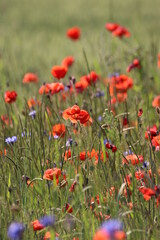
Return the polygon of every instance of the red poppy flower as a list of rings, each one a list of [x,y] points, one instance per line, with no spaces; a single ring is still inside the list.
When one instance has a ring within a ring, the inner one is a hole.
[[[150,127],[147,127],[147,131],[145,133],[145,138],[148,139],[149,139],[149,135],[152,141],[153,137],[157,136],[157,133],[158,129],[156,125],[153,125],[153,126],[149,128]]]
[[[114,236],[115,240],[122,240],[126,239],[126,235],[124,231],[116,231],[114,234]]]
[[[116,37],[122,38],[123,36],[128,37],[130,37],[130,33],[125,27],[119,26],[119,27],[115,29],[116,30],[112,32],[113,37],[114,36],[118,36]]]
[[[65,212],[72,213],[73,212],[73,208],[71,207],[69,203],[68,202],[62,210],[63,212],[67,211]]]
[[[91,159],[95,156],[96,152],[97,151],[93,148],[90,153],[88,150],[87,154],[89,159]]]
[[[156,97],[155,97],[153,101],[152,102],[152,106],[155,107],[160,107],[160,95]]]
[[[72,65],[74,62],[74,58],[75,57],[69,56],[65,58],[64,58],[61,65],[67,68],[71,66],[72,66]]]
[[[68,29],[66,34],[68,38],[69,38],[75,41],[79,39],[81,34],[81,32],[80,28],[76,27],[74,27],[69,29]]]
[[[51,238],[51,233],[50,232],[46,232],[44,236],[43,240],[50,240]]]
[[[92,83],[96,84],[94,83],[99,79],[99,75],[94,71],[92,71],[87,75],[83,76],[80,78],[80,82],[84,83],[86,87],[89,85],[93,84]]]
[[[87,80],[86,77],[86,76],[82,77],[81,77],[80,81],[75,83],[75,88],[78,93],[82,93],[88,86],[89,85]]]
[[[88,83],[90,86],[91,84],[96,82],[99,78],[99,76],[93,71],[91,71],[88,75],[84,76],[82,76],[80,80],[82,81],[84,78]]]
[[[55,78],[59,79],[64,78],[68,70],[65,66],[55,66],[51,69],[51,73]]]
[[[124,156],[126,157],[122,159],[123,163],[127,164],[132,163],[130,164],[135,165],[139,163],[139,162],[143,162],[144,161],[143,156],[139,155],[138,156],[134,154],[129,154],[131,155]]]
[[[44,84],[40,87],[39,91],[39,95],[40,93],[41,95],[45,93],[46,94],[50,93],[51,92],[50,85],[51,84],[46,83],[48,84]]]
[[[133,82],[132,78],[129,77],[123,74],[122,75],[116,76],[111,77],[108,82],[110,86],[110,94],[112,98],[112,103],[114,103],[118,100],[118,102],[124,102],[127,97],[127,92],[131,87],[132,89],[133,83]],[[116,97],[114,97],[114,93],[116,92]],[[113,101],[114,99],[114,102]]]
[[[143,171],[139,169],[139,170],[135,172],[135,176],[137,180],[143,180],[144,178],[144,171]]]
[[[102,230],[98,230],[94,236],[93,240],[110,240],[110,237],[108,233],[105,232],[107,231]]]
[[[65,120],[70,119],[71,122],[73,123],[77,123],[77,121],[80,121],[81,124],[84,124],[88,122],[90,118],[89,114],[88,112],[84,110],[80,110],[80,108],[76,105],[73,106],[73,107],[66,109],[63,113],[63,117]]]
[[[138,113],[138,117],[141,117],[143,113],[143,109],[139,109]]]
[[[50,232],[46,232],[44,236],[43,240],[50,240],[51,238],[51,233]],[[54,236],[59,237],[59,234],[57,233],[54,234],[56,235]]]
[[[116,37],[122,38],[123,36],[128,37],[130,37],[130,33],[125,27],[118,25],[120,24],[114,23],[107,23],[105,26],[108,31],[112,32],[113,37],[114,36],[118,36]]]
[[[143,195],[143,196],[146,201],[150,200],[152,196],[156,196],[155,197],[157,201],[157,207],[159,206],[160,202],[160,186],[154,186],[154,189],[143,187],[139,188],[139,190]]]
[[[108,31],[112,32],[116,30],[119,26],[119,24],[115,23],[106,23],[106,25],[105,26]]]
[[[57,168],[52,168],[54,169],[47,169],[44,174],[43,177],[43,179],[49,180],[53,180],[53,178],[54,178],[58,179],[61,174],[61,169]]]
[[[5,102],[10,103],[11,103],[15,102],[17,97],[17,93],[14,91],[6,91],[5,94],[4,99],[5,97]]]
[[[130,64],[127,69],[127,72],[129,72],[133,69],[136,68],[140,68],[141,66],[140,65],[140,61],[138,59],[134,59],[133,63]]]
[[[37,83],[38,82],[38,78],[36,74],[32,73],[27,73],[24,75],[23,82],[24,83],[29,83],[33,82]]]
[[[41,102],[33,98],[32,98],[28,100],[27,103],[29,108],[35,107],[36,105],[40,106],[41,104]]]
[[[99,79],[99,75],[94,71],[91,71],[89,75],[90,82],[96,83],[95,82]]]
[[[84,124],[89,121],[90,117],[89,113],[87,111],[83,110],[82,109],[76,118],[76,119],[80,121],[81,124]]]
[[[41,86],[39,90],[39,94],[41,94],[41,95],[45,93],[45,94],[49,94],[50,93],[52,95],[64,90],[64,85],[61,83],[57,82],[55,83],[50,83],[50,84],[48,83]]]
[[[36,220],[31,223],[33,227],[34,231],[36,231],[41,230],[45,228],[38,220]]]
[[[63,124],[58,124],[54,125],[52,129],[53,131],[52,132],[53,136],[64,137],[65,133],[65,125]]]
[[[143,188],[139,188],[139,190],[143,195],[145,200],[147,200],[147,201],[151,199],[151,197],[155,195],[156,194],[155,190],[149,188],[141,187]]]
[[[32,98],[28,100],[27,103],[29,108],[31,108],[35,106],[36,104],[36,100]]]
[[[79,106],[75,105],[73,106],[72,107],[65,110],[65,113],[63,112],[63,117],[65,117],[65,114],[66,112],[66,115],[72,115],[79,114],[80,113],[80,109]]]
[[[86,152],[84,151],[82,152],[80,152],[79,157],[81,161],[85,161],[86,157]]]
[[[121,74],[123,75],[121,75],[117,77],[112,81],[115,81],[115,87],[117,92],[119,93],[123,93],[127,91],[128,89],[132,88],[133,84],[133,80],[129,77],[125,75]]]
[[[157,152],[158,151],[160,150],[160,135],[153,137],[152,141],[150,142],[152,142],[152,146],[154,146]]]
[[[57,83],[52,83],[50,84],[51,94],[52,95],[64,90],[64,85],[62,83],[56,82]]]
[[[51,238],[51,233],[50,232],[46,232],[44,236],[43,240],[50,240]],[[56,232],[55,235],[58,239],[59,235],[58,232],[57,234]]]

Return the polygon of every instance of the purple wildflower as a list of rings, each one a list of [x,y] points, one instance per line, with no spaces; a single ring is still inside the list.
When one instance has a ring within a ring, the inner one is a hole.
[[[45,215],[47,216],[42,217],[39,221],[42,225],[46,227],[49,226],[53,226],[55,222],[55,217],[53,215],[49,216]]]
[[[70,138],[69,138],[66,143],[66,147],[72,146],[73,140]]]
[[[112,144],[111,140],[104,139],[103,143],[104,141],[104,145],[106,145],[106,143]]]
[[[102,229],[111,235],[115,233],[117,231],[123,231],[123,223],[120,221],[116,219],[113,219],[109,220],[103,223],[102,227],[101,225],[101,229]]]
[[[149,162],[145,161],[144,160],[142,168],[147,168],[149,166]]]
[[[128,151],[126,151],[122,153],[124,154],[122,155],[127,156],[128,155]]]
[[[98,119],[99,122],[103,121],[102,120],[102,116],[99,116]]]
[[[31,118],[34,119],[35,118],[36,112],[34,109],[33,111],[29,112],[29,116],[33,117]]]
[[[17,141],[17,137],[15,136],[11,137],[9,137],[5,139],[5,142],[8,144],[12,144]]]
[[[60,137],[58,135],[54,135],[54,139],[58,139]]]
[[[11,223],[8,229],[7,236],[8,234],[9,239],[14,240],[20,240],[22,237],[22,235],[25,229],[24,225],[22,223],[14,222],[12,223]]]
[[[101,97],[104,97],[105,95],[104,91],[99,91],[94,95],[99,98]]]

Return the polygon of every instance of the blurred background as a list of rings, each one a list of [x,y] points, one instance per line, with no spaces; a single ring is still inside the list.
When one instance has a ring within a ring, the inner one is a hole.
[[[77,60],[77,72],[84,67],[85,62],[83,54],[84,49],[91,64],[97,61],[101,58],[101,54],[105,54],[105,51],[111,47],[112,41],[121,41],[118,39],[113,39],[110,33],[105,30],[105,22],[116,22],[129,29],[131,33],[131,38],[126,40],[129,49],[141,44],[147,48],[151,42],[155,42],[159,48],[159,42],[160,32],[159,28],[160,4],[159,0],[98,0],[66,0],[62,1],[52,0],[34,0],[30,1],[24,0],[0,0],[0,16],[1,21],[0,28],[0,67],[1,75],[0,80],[2,85],[9,81],[14,87],[17,83],[21,83],[24,73],[30,71],[37,72],[42,82],[51,79],[50,69],[53,65],[60,64],[62,59],[68,55],[74,55]],[[82,31],[82,36],[80,41],[74,42],[66,38],[66,30],[73,26],[79,26]],[[119,48],[123,47],[125,41],[122,41]]]

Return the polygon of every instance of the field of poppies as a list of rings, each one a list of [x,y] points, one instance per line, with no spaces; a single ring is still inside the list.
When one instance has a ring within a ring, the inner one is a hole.
[[[117,240],[130,239],[155,240],[160,239],[160,53],[159,44],[160,32],[158,32],[159,7],[158,0],[152,1],[127,0],[121,1],[110,1],[80,0],[63,3],[55,0],[35,1],[6,0],[0,3],[1,20],[0,33],[0,90],[1,94],[0,127],[0,240],[33,240]]]

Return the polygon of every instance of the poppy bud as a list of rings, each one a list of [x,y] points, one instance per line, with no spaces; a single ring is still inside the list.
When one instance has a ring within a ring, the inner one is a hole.
[[[112,152],[116,152],[117,151],[117,147],[114,145],[112,145]]]
[[[106,144],[106,148],[111,149],[112,149],[112,145],[111,144],[107,142]]]
[[[138,113],[138,117],[142,117],[141,116],[143,113],[143,109],[139,109]]]
[[[156,110],[157,114],[160,114],[160,108],[158,107],[156,107]]]

